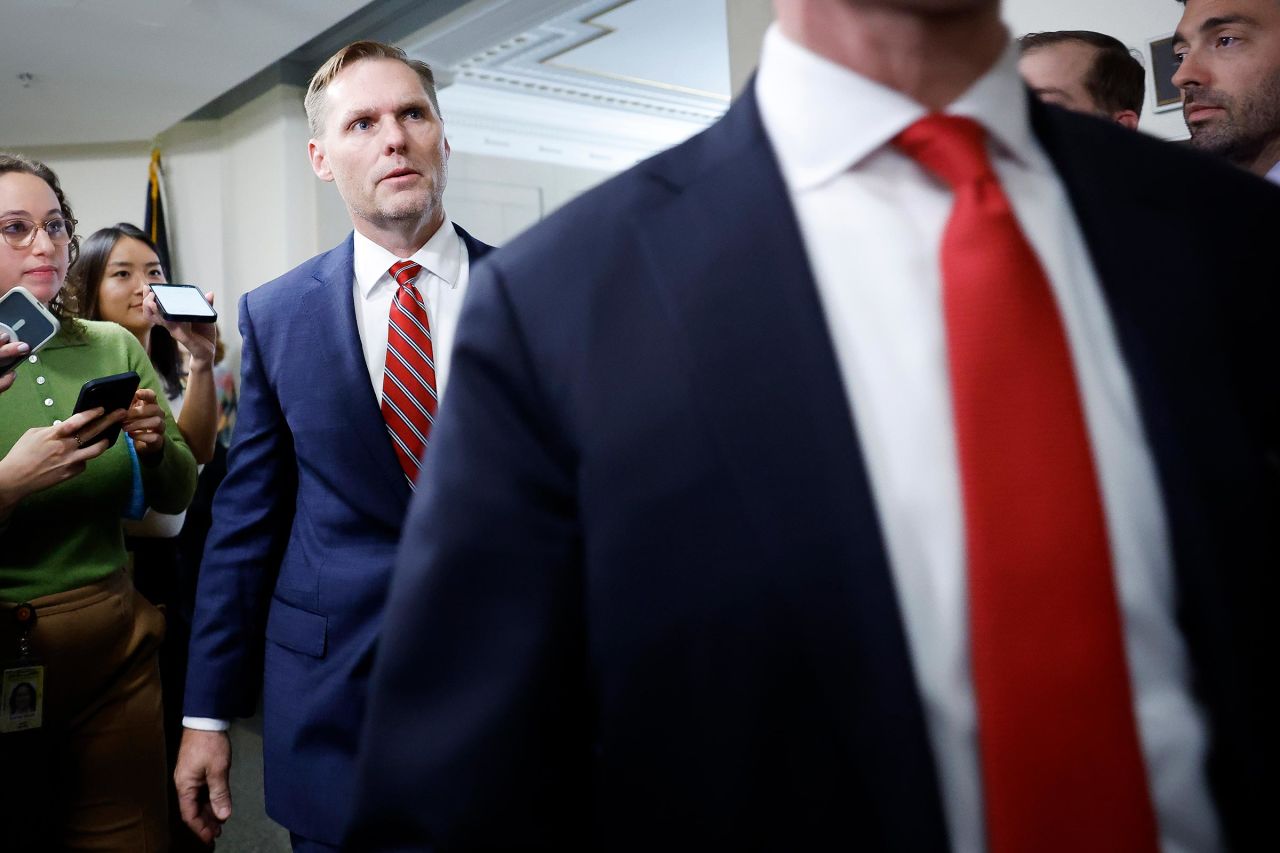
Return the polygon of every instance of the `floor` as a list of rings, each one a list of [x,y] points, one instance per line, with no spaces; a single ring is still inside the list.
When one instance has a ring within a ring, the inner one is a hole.
[[[266,815],[263,802],[262,773],[262,721],[260,715],[250,719],[235,721],[231,729],[232,751],[233,756],[231,778],[233,813],[216,845],[217,853],[290,853],[290,846],[287,832]]]

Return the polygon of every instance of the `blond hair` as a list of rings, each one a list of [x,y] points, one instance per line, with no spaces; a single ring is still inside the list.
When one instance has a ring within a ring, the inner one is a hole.
[[[409,57],[404,50],[396,46],[369,40],[361,40],[347,45],[335,53],[316,71],[309,84],[304,103],[312,137],[318,138],[322,134],[324,117],[324,93],[335,78],[345,67],[367,59],[389,59],[401,62],[417,74],[437,116],[441,117],[433,71],[427,63]]]

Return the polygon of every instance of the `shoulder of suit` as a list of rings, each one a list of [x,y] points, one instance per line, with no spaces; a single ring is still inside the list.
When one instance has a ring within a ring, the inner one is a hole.
[[[1231,215],[1231,209],[1280,211],[1280,189],[1218,157],[1203,153],[1182,142],[1169,142],[1142,132],[1131,131],[1113,123],[1051,107],[1043,109],[1040,139],[1052,157],[1055,146],[1061,152],[1075,150],[1079,156],[1075,160],[1101,180],[1129,186],[1150,198],[1167,200],[1179,207],[1207,205],[1211,199],[1231,198],[1230,206],[1215,205],[1200,211],[1205,216]]]

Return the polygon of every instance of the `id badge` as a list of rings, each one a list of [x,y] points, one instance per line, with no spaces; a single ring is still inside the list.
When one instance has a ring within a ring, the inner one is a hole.
[[[7,733],[38,729],[42,726],[44,696],[43,687],[44,667],[39,665],[26,665],[5,669],[0,680],[0,733]]]

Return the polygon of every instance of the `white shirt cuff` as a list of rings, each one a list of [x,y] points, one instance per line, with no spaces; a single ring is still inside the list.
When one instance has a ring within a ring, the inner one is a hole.
[[[223,732],[228,730],[230,726],[230,721],[223,719],[184,716],[182,722],[183,728],[207,731]]]

